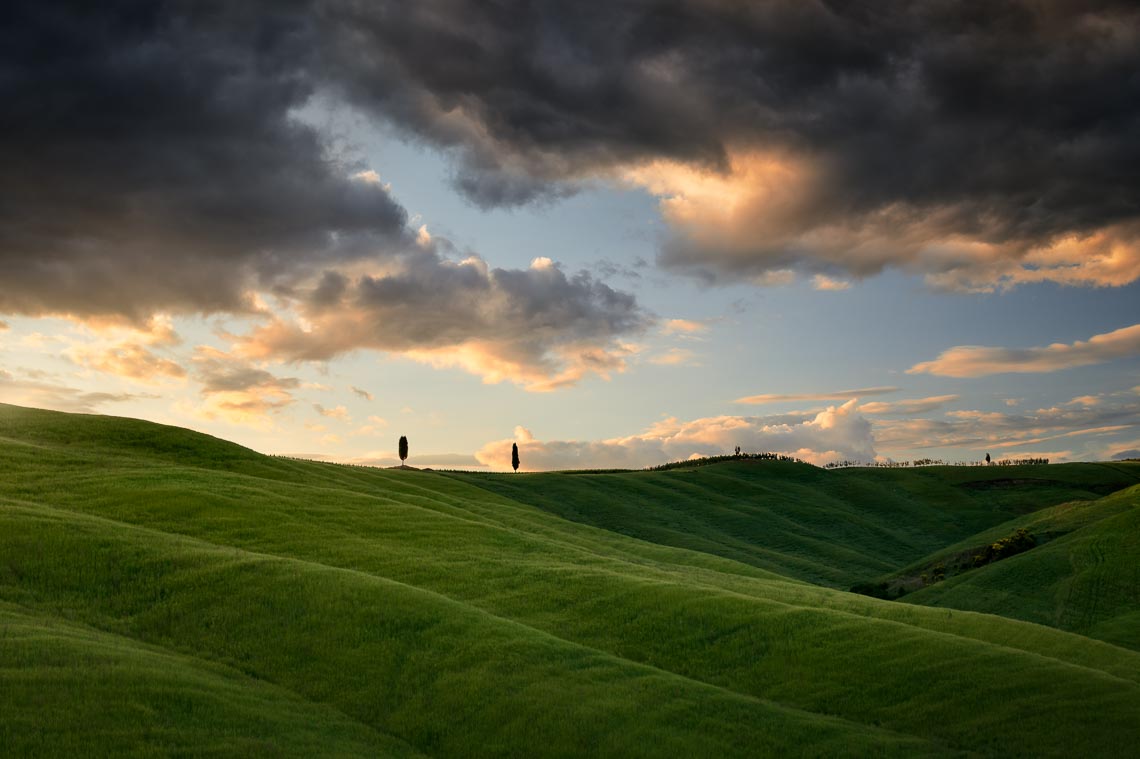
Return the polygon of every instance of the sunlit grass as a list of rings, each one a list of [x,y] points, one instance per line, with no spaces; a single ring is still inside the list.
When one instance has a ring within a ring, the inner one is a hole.
[[[181,746],[238,755],[246,745],[272,754],[276,720],[294,727],[297,747],[332,731],[338,738],[313,753],[398,753],[408,747],[430,755],[703,756],[890,754],[1115,755],[1140,742],[1140,654],[1048,628],[984,615],[884,602],[805,583],[726,554],[652,542],[577,523],[459,478],[426,472],[373,470],[269,459],[210,438],[142,423],[0,409],[0,652],[0,678],[37,684],[5,702],[5,740],[51,752],[87,738],[93,753],[116,753],[132,736],[129,710],[146,705],[149,691],[191,682],[210,707],[154,710],[165,740],[139,747]],[[17,625],[75,631],[120,646],[136,665],[134,680],[107,696],[117,707],[63,731],[40,711],[64,713],[102,667],[79,654],[63,659],[67,677],[54,681],[20,637],[3,633]],[[847,491],[902,492],[888,509],[890,524],[874,525],[874,507],[862,503],[863,534],[922,536],[942,522],[964,530],[990,508],[992,524],[1005,520],[1003,508],[968,496],[913,524],[921,491],[944,492],[950,485],[895,479],[889,470],[852,481]],[[819,483],[815,470],[736,470],[731,463],[710,487],[679,480],[685,511],[733,480],[775,492]],[[234,704],[212,734],[195,716]],[[146,668],[153,656],[169,656],[169,685]],[[793,542],[815,566],[831,560],[809,543]],[[596,494],[598,476],[581,477],[580,503]],[[314,705],[307,721],[290,717],[299,698]]]

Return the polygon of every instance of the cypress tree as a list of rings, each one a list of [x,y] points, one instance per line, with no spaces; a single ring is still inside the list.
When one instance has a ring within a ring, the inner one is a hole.
[[[517,443],[513,443],[512,446],[512,466],[514,471],[517,472],[520,464],[520,461]]]
[[[408,441],[405,435],[399,438],[398,448],[398,452],[401,463],[403,465],[408,456]]]

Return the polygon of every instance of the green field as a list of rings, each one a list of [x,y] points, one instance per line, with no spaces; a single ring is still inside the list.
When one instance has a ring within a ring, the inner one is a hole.
[[[1140,743],[1140,653],[1135,650],[1137,507],[1140,465],[1072,465],[1022,468],[822,471],[805,465],[744,461],[654,473],[494,475],[381,470],[270,458],[201,434],[130,420],[0,407],[0,755],[679,756],[987,755],[1123,756]],[[971,538],[1053,514],[1051,539],[1031,551],[949,579],[891,602],[845,591],[853,583],[890,575]],[[1059,518],[1073,501],[1093,503],[1096,514]],[[1060,587],[1068,594],[1060,611],[1048,604]],[[1000,589],[1025,603],[1007,608]],[[1067,575],[1060,564],[1087,556]]]
[[[966,542],[978,545],[1021,526],[1037,536],[1041,544],[1030,551],[947,579],[905,596],[907,602],[993,613],[1050,625],[1140,651],[1140,485],[1094,501],[1068,503],[1024,517]]]

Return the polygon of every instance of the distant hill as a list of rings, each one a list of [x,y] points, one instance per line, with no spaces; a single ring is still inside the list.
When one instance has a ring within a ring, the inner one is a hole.
[[[876,578],[985,529],[1050,505],[1081,499],[1093,499],[1140,482],[1140,466],[1119,463],[991,467],[930,467],[899,469],[859,468],[824,470],[805,464],[759,460],[743,460],[667,471],[589,474],[538,473],[515,477],[477,473],[454,473],[455,477],[561,517],[652,542],[719,555],[796,578],[843,589]]]
[[[1140,653],[1084,636],[998,616],[880,600],[806,582],[810,572],[840,581],[863,572],[883,573],[1049,500],[1095,499],[1136,470],[1048,467],[1045,484],[973,486],[989,472],[828,472],[800,466],[746,469],[735,464],[641,475],[452,476],[427,471],[374,469],[270,458],[196,433],[130,420],[0,408],[0,754],[89,755],[147,754],[437,756],[1124,756],[1140,744]],[[549,490],[575,510],[565,517],[531,503]],[[658,533],[661,542],[583,523],[604,518],[631,533]],[[691,525],[710,550],[678,545]]]

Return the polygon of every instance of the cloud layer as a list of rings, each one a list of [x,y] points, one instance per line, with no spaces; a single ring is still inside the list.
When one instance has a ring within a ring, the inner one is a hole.
[[[1122,0],[1089,4],[1018,1],[972,4],[886,0],[856,4],[619,0],[582,12],[560,4],[456,0],[137,4],[126,0],[62,7],[24,0],[10,4],[0,36],[0,130],[0,265],[0,313],[120,314],[142,320],[153,313],[251,310],[250,289],[286,294],[331,267],[397,254],[418,237],[376,173],[340,154],[296,115],[319,94],[455,156],[455,185],[481,206],[508,205],[561,197],[594,180],[632,183],[658,196],[673,231],[661,248],[662,263],[713,280],[785,281],[799,271],[812,274],[817,287],[833,290],[890,266],[919,272],[938,287],[984,289],[1036,280],[1112,286],[1140,278],[1140,79],[1140,8]]]
[[[1134,390],[1108,394],[1098,398],[1096,403],[1088,403],[1080,398],[1068,403],[1016,413],[1009,413],[975,410],[948,411],[943,418],[933,419],[922,418],[877,420],[874,427],[876,444],[885,450],[918,450],[936,448],[963,449],[973,452],[975,460],[991,448],[995,454],[1065,440],[1092,438],[1124,431],[1140,424],[1140,393]]]
[[[880,386],[874,387],[830,392],[806,393],[760,394],[736,399],[735,403],[752,404],[756,405],[782,402],[843,400],[857,399],[862,397],[888,394],[897,392],[899,388],[891,386]]]
[[[796,270],[825,275],[817,283],[836,283],[833,271],[862,277],[892,266],[919,272],[940,288],[984,289],[1042,280],[1101,285],[1123,284],[1140,277],[1140,147],[1134,138],[1140,114],[1140,10],[1131,2],[1041,3],[1025,0],[971,4],[890,0],[853,4],[783,2],[611,2],[585,13],[556,4],[429,0],[413,4],[384,3],[354,7],[349,25],[334,21],[330,33],[342,38],[325,73],[347,100],[424,140],[456,151],[456,185],[481,205],[507,205],[562,195],[599,176],[636,184],[659,196],[674,232],[662,251],[663,263],[714,280],[779,280]]]
[[[403,236],[406,213],[380,185],[351,178],[349,169],[327,153],[317,133],[290,116],[313,92],[311,69],[319,47],[313,18],[298,12],[304,4],[247,5],[176,3],[147,6],[132,2],[56,5],[20,1],[8,8],[0,51],[0,97],[5,103],[0,144],[0,260],[6,273],[0,284],[0,313],[120,314],[141,319],[156,311],[183,312],[248,309],[247,288],[287,287],[294,275],[322,263],[358,258]]]
[[[356,54],[350,68],[340,49],[358,29],[372,29],[390,9],[337,1],[239,4],[174,2],[153,7],[125,1],[62,8],[21,1],[8,10],[0,41],[0,97],[4,102],[0,150],[0,314],[61,314],[90,319],[116,317],[144,325],[156,314],[240,313],[269,320],[245,345],[262,358],[317,361],[357,348],[387,349],[445,365],[458,365],[491,380],[508,377],[535,388],[553,387],[622,368],[620,338],[649,322],[632,297],[582,275],[567,276],[555,267],[512,270],[457,263],[447,242],[410,227],[407,214],[375,171],[353,161],[298,115],[318,93],[382,93],[369,71],[386,53],[374,46],[375,56]],[[72,356],[85,366],[126,376],[182,376],[185,370],[137,342]],[[309,318],[314,329],[293,329],[291,317]],[[396,96],[382,110],[396,118],[402,107]]]
[[[0,397],[6,403],[77,413],[106,413],[105,404],[112,403],[121,403],[153,396],[128,393],[91,392],[60,384],[49,379],[30,377],[18,377],[0,368]]]
[[[641,332],[651,321],[631,296],[614,290],[582,271],[570,277],[546,258],[536,258],[528,270],[493,269],[477,256],[456,262],[440,258],[431,248],[401,258],[399,265],[383,276],[363,275],[354,280],[330,270],[316,286],[302,295],[298,321],[274,320],[250,334],[239,349],[247,356],[285,360],[325,360],[363,347],[395,352],[435,365],[460,367],[494,383],[508,378],[532,390],[549,390],[575,382],[588,373],[604,375],[623,370],[629,351],[616,337]]]
[[[653,425],[641,433],[633,436],[596,441],[540,441],[524,428],[516,428],[514,438],[487,443],[475,455],[479,462],[495,470],[509,470],[512,444],[518,443],[523,471],[594,468],[642,468],[676,460],[731,453],[737,445],[747,452],[772,451],[786,453],[816,464],[842,459],[872,460],[875,456],[871,425],[857,412],[855,400],[837,407],[833,406],[813,416],[797,419],[730,416],[709,417],[686,421],[669,418]]]
[[[1086,341],[1077,341],[1071,344],[1057,343],[1042,347],[1019,349],[979,346],[956,346],[945,351],[933,360],[919,363],[906,371],[911,374],[923,373],[960,378],[978,377],[1002,373],[1043,373],[1107,362],[1116,359],[1140,355],[1140,323],[1107,333],[1095,335]]]

